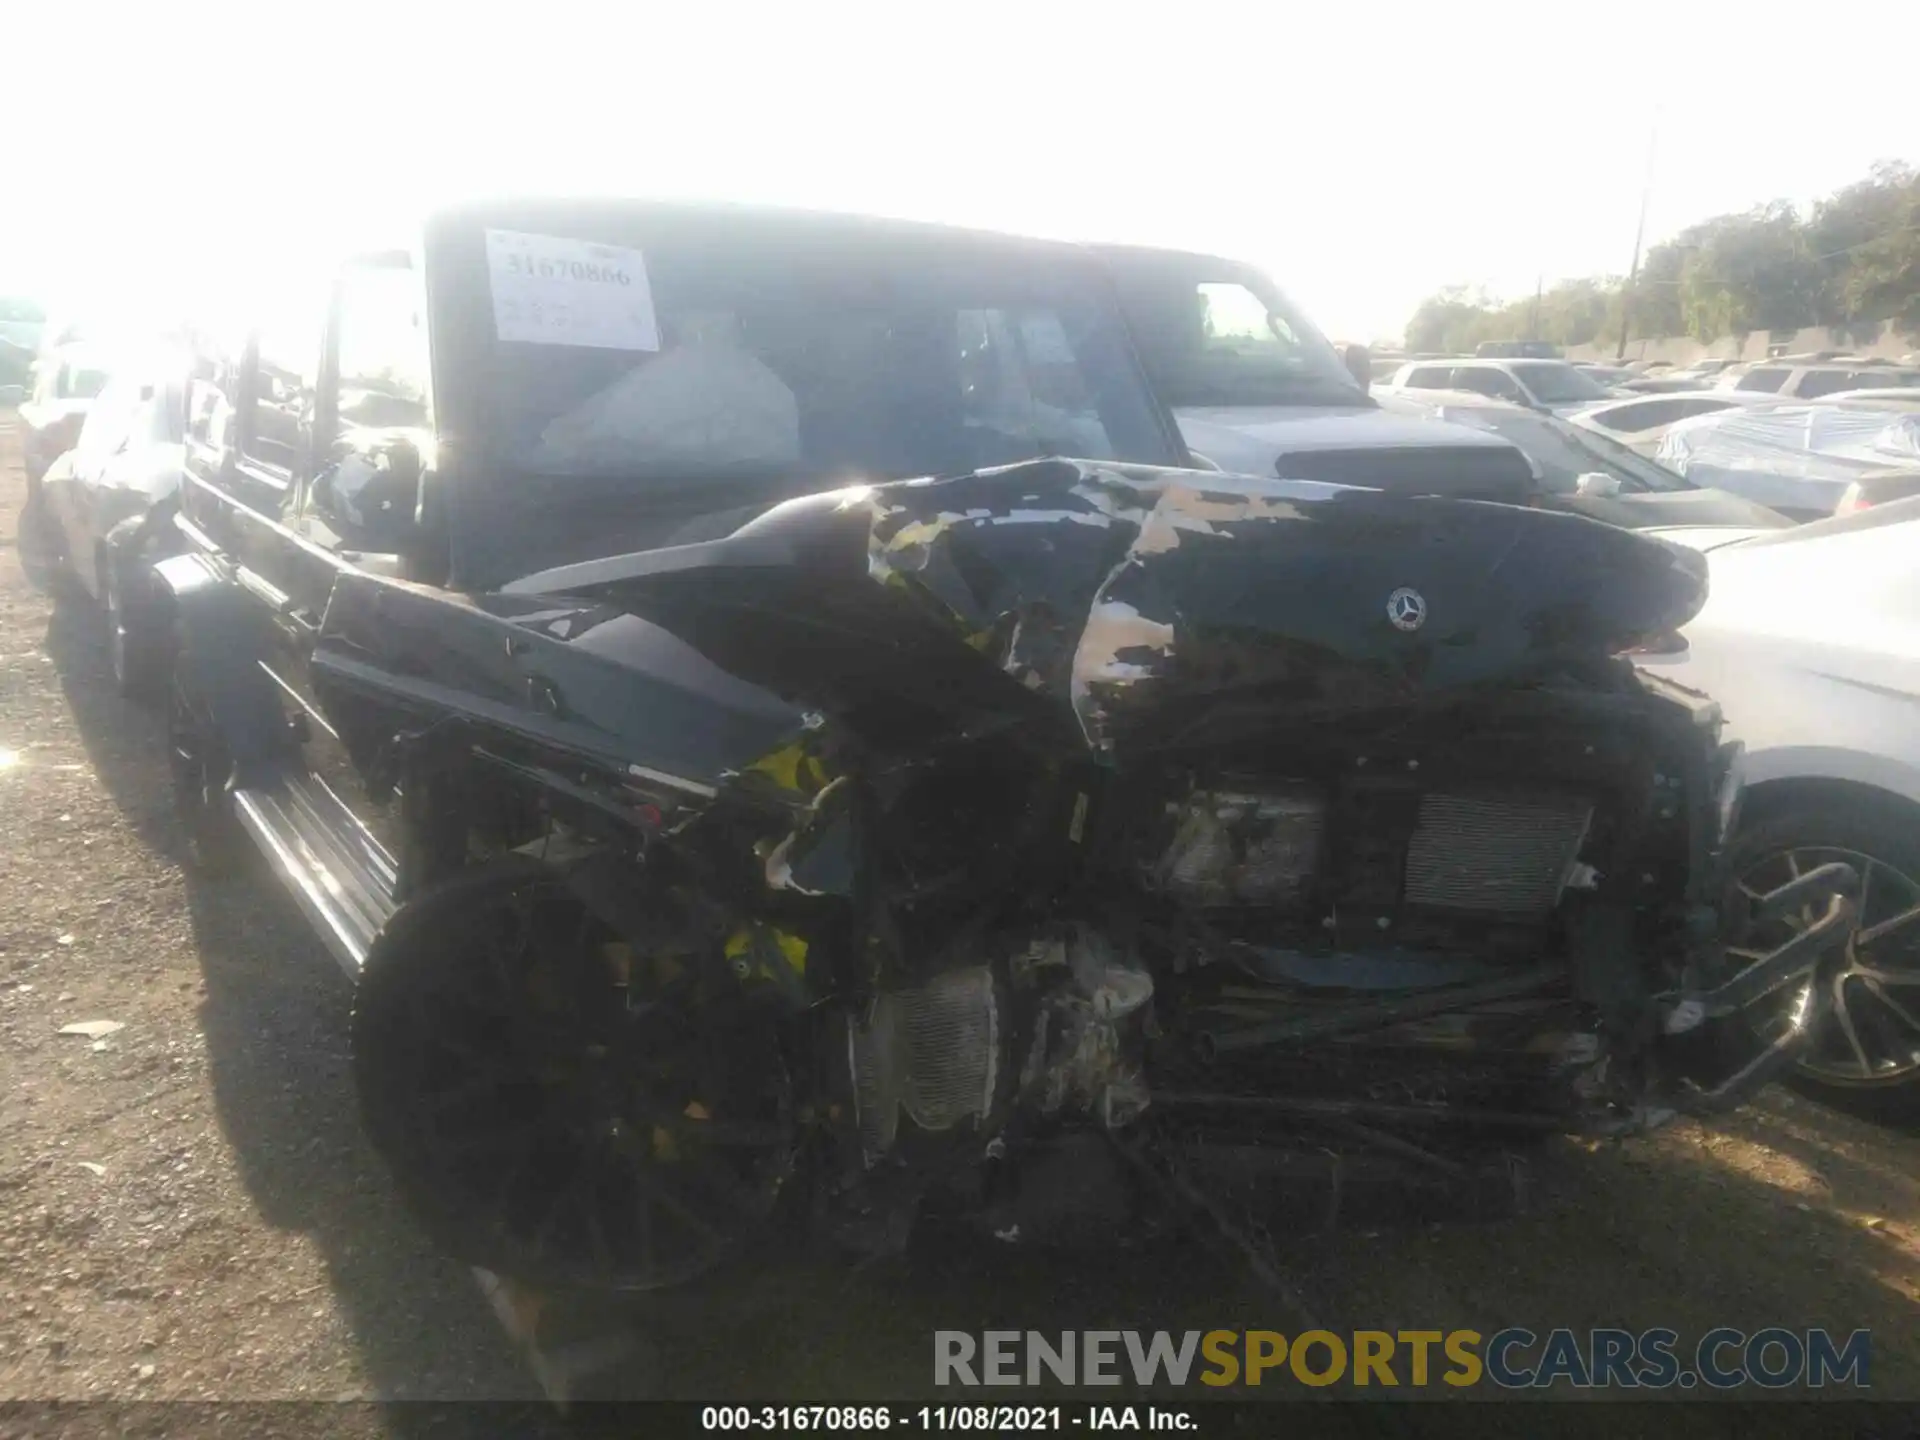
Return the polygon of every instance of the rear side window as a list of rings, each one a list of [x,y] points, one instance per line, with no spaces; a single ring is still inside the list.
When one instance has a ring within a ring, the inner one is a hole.
[[[251,412],[242,428],[242,451],[248,458],[284,477],[293,474],[303,457],[303,440],[311,425],[323,331],[317,317],[311,325],[297,321],[266,327],[259,331],[251,397]]]
[[[1410,388],[1441,389],[1449,388],[1453,372],[1450,367],[1418,367],[1410,372],[1403,384]]]
[[[1783,368],[1757,368],[1739,377],[1734,388],[1740,390],[1773,393],[1779,392],[1791,373]]]
[[[190,364],[186,390],[185,423],[187,444],[212,452],[207,459],[209,466],[217,467],[223,455],[234,444],[238,368],[227,347],[203,338]]]
[[[1457,388],[1501,399],[1520,401],[1526,398],[1519,383],[1505,372],[1497,369],[1481,367],[1463,367],[1455,372],[1454,383]]]
[[[1813,398],[1864,387],[1873,383],[1872,378],[1861,375],[1857,372],[1835,371],[1809,371],[1802,374],[1794,393],[1800,398]]]

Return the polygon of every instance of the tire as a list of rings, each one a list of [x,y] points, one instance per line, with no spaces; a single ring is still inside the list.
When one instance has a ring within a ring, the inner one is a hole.
[[[1897,801],[1819,795],[1761,811],[1737,836],[1732,852],[1734,874],[1750,889],[1767,890],[1813,864],[1843,859],[1862,873],[1861,933],[1873,936],[1865,946],[1853,946],[1834,977],[1836,1010],[1813,1037],[1790,1083],[1805,1094],[1880,1118],[1920,1116],[1920,919],[1874,935],[1875,931],[1920,905],[1920,813]],[[1759,948],[1779,942],[1784,933],[1756,936]]]
[[[391,1173],[408,1211],[442,1250],[465,1262],[531,1284],[649,1292],[713,1276],[766,1235],[779,1210],[798,1137],[781,1050],[764,1014],[746,1011],[707,1031],[643,974],[652,968],[632,960],[611,1006],[579,1006],[608,962],[580,906],[550,868],[523,857],[510,856],[447,878],[402,905],[371,949],[358,980],[352,1020],[352,1066],[364,1131]],[[713,1108],[676,1133],[669,1153],[655,1125],[680,1123],[665,1111],[641,1119],[677,1046],[631,1048],[636,1040],[699,1029],[725,1068],[752,1074],[757,1100],[736,1090],[706,1091]],[[714,1175],[724,1165],[728,1204],[692,1200],[683,1185]],[[560,1224],[570,1197],[583,1194],[588,1207],[605,1205],[606,1225]],[[719,1141],[713,1150],[696,1133],[706,1122],[768,1133]],[[605,1068],[607,1078],[581,1089],[582,1064]],[[630,991],[651,997],[637,1012],[624,997]]]
[[[175,811],[183,830],[187,863],[198,873],[212,879],[233,873],[246,850],[245,836],[225,794],[233,765],[211,720],[177,669],[167,689],[167,747],[172,776]]]
[[[125,699],[141,705],[155,705],[166,692],[170,665],[156,601],[145,567],[137,554],[128,555],[110,542],[100,544],[96,564],[106,636],[109,667],[117,690]]]
[[[85,598],[68,561],[60,528],[49,511],[45,491],[39,491],[29,496],[19,515],[17,545],[23,566],[32,582],[52,599],[56,607],[69,607],[78,599]]]

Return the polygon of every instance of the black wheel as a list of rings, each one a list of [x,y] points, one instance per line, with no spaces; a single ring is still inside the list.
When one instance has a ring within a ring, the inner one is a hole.
[[[1871,1094],[1905,1107],[1920,1099],[1920,820],[1891,808],[1840,801],[1783,810],[1759,818],[1738,837],[1734,848],[1735,876],[1748,894],[1763,894],[1818,865],[1838,860],[1852,865],[1861,876],[1860,926],[1841,964],[1823,982],[1831,987],[1831,1012],[1809,1040],[1796,1072],[1796,1086],[1827,1098]],[[1816,917],[1792,915],[1736,938],[1728,953],[1736,960],[1749,960],[1781,943]],[[1800,1023],[1811,997],[1803,986],[1751,1018],[1755,1029],[1767,1038]]]
[[[225,791],[232,765],[209,715],[197,701],[189,685],[176,672],[167,690],[167,739],[176,813],[184,831],[189,862],[196,870],[213,877],[232,872],[244,851],[244,837]]]
[[[109,666],[116,688],[123,697],[138,703],[153,703],[166,688],[169,663],[146,570],[138,556],[127,556],[111,543],[102,543],[97,554],[96,567],[105,626]]]
[[[639,957],[590,915],[548,868],[516,858],[449,879],[404,905],[376,942],[362,972],[353,1017],[353,1065],[365,1127],[414,1214],[442,1247],[467,1262],[531,1283],[627,1290],[655,1290],[710,1272],[771,1232],[797,1150],[791,1090],[776,1018],[748,1000],[723,959]]]

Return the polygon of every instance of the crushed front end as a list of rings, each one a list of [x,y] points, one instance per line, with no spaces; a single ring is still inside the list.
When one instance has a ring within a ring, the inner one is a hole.
[[[515,758],[513,734],[490,740],[485,760],[523,790],[498,869],[415,899],[368,963],[357,1020],[362,1089],[386,1154],[457,1252],[490,1268],[638,1288],[669,1284],[802,1230],[862,1254],[894,1250],[929,1212],[965,1217],[1003,1240],[1085,1242],[1198,1210],[1227,1236],[1314,1170],[1337,1203],[1359,1166],[1471,1188],[1525,1136],[1622,1134],[1739,1104],[1789,1063],[1807,1026],[1763,1046],[1748,1018],[1792,986],[1818,1007],[1819,974],[1851,941],[1856,876],[1829,865],[1766,897],[1743,894],[1728,872],[1739,763],[1711,699],[1636,671],[1626,654],[1693,615],[1705,594],[1700,558],[1570,515],[1280,483],[1049,462],[792,502],[723,542],[533,577],[530,595],[577,595],[616,639],[613,616],[638,615],[791,707],[740,764],[668,784],[660,750],[631,750],[611,777]],[[500,998],[487,1037],[523,1022],[531,1036],[497,1093],[545,1097],[536,1113],[471,1106],[478,1130],[515,1120],[581,1175],[619,1174],[534,1203],[414,1141],[444,1128],[432,1087],[465,1083],[458,1065],[421,1073],[416,985],[440,986],[448,1026],[474,1014],[471,974],[438,938],[457,922],[490,935],[532,897],[556,918],[532,928],[523,986]],[[1725,947],[1752,909],[1796,922],[1792,940],[1764,955]],[[566,1067],[548,1053],[561,1002],[590,997]],[[660,1246],[633,1221],[635,1196],[699,1241]],[[614,1236],[542,1216],[592,1202]],[[583,609],[550,645],[581,645]]]
[[[1843,951],[1852,931],[1852,874],[1829,866],[1773,896],[1747,896],[1732,885],[1724,856],[1738,807],[1737,747],[1721,743],[1719,708],[1701,695],[1618,673],[1610,689],[1567,683],[1520,690],[1322,745],[1296,778],[1250,785],[1201,784],[1166,805],[1166,847],[1149,866],[1155,883],[1193,908],[1168,929],[1161,1037],[1150,1046],[1154,1104],[1188,1136],[1245,1141],[1287,1130],[1447,1134],[1563,1131],[1609,1135],[1739,1104],[1788,1064],[1801,1031],[1755,1053],[1743,1012],[1783,987],[1807,987],[1820,964]],[[1730,955],[1722,943],[1734,905],[1805,917],[1795,940],[1768,955]]]

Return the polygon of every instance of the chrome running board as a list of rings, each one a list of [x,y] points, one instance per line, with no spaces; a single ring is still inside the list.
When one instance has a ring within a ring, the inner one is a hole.
[[[300,773],[270,785],[237,791],[231,796],[236,815],[349,978],[356,978],[376,935],[396,908],[397,864],[391,855],[323,781],[309,773]]]

